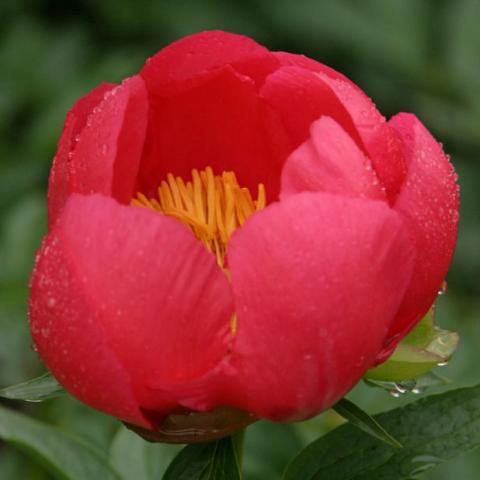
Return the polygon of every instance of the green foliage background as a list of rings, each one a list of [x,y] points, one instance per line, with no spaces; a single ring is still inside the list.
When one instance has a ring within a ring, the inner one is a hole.
[[[98,0],[1,0],[0,13],[0,387],[32,377],[43,369],[31,348],[26,317],[29,275],[36,248],[46,228],[45,197],[48,172],[65,114],[75,100],[103,80],[117,81],[138,71],[146,58],[168,43],[193,31],[217,28],[248,34],[271,49],[292,51],[307,54],[347,74],[370,94],[386,117],[400,111],[414,111],[444,144],[459,174],[461,187],[461,220],[457,252],[449,277],[449,292],[439,300],[438,319],[442,327],[459,330],[462,340],[458,353],[443,373],[453,379],[453,387],[478,382],[478,346],[480,342],[480,222],[479,218],[480,194],[480,0],[296,0],[193,1]],[[245,461],[246,479],[275,479],[288,458],[309,441],[341,421],[334,413],[327,413],[316,419],[292,426],[260,423],[249,429]],[[86,408],[68,397],[30,406],[4,402],[11,407],[80,435],[106,451],[119,425],[116,421]],[[41,480],[49,478],[43,467],[9,446],[0,444],[0,478]],[[427,478],[438,480],[476,480],[480,471],[480,454],[473,452],[433,471]],[[382,392],[360,386],[350,395],[369,413],[393,407],[413,398],[394,399]]]

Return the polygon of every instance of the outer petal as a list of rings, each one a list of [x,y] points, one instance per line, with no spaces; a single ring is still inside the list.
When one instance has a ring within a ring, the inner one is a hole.
[[[255,191],[259,183],[264,183],[270,198],[275,198],[279,189],[280,164],[272,153],[263,129],[264,106],[260,104],[252,80],[235,72],[231,67],[224,67],[202,83],[179,94],[153,100],[145,149],[142,160],[139,190],[153,195],[162,179],[170,172],[184,178],[190,178],[192,169],[211,166],[216,174],[226,170],[233,170],[237,176],[241,185],[246,186]]]
[[[232,361],[238,372],[238,394],[233,400],[240,407],[269,418],[282,420],[305,418],[333,404],[355,383],[372,363],[382,345],[385,334],[402,298],[411,274],[412,250],[400,218],[382,202],[347,198],[321,193],[302,193],[272,205],[251,217],[232,237],[228,253],[238,316],[238,330]]]
[[[148,106],[146,90],[142,79],[137,75],[124,81],[122,85],[107,93],[102,103],[97,106],[78,138],[78,142],[71,160],[71,190],[80,193],[101,193],[115,198],[121,202],[126,203],[132,198],[135,188],[137,174],[144,142],[148,116]]]
[[[209,397],[208,382],[216,380],[210,372],[217,371],[230,345],[230,320],[233,313],[233,302],[229,283],[212,256],[184,225],[173,219],[135,207],[120,206],[110,199],[95,195],[86,197],[72,195],[41,253],[38,267],[34,276],[31,299],[31,318],[33,334],[42,358],[71,393],[90,405],[140,425],[138,415],[124,415],[117,405],[136,403],[144,411],[152,409],[160,416],[178,408],[184,400],[191,404],[198,395],[206,408],[216,401]],[[169,389],[164,386],[181,385],[181,399],[175,388]],[[120,398],[125,391],[125,401]]]
[[[272,53],[249,38],[244,36],[220,31],[206,31],[187,36],[169,45],[148,60],[141,73],[146,82],[150,93],[154,95],[167,95],[187,89],[195,85],[197,79],[227,65],[231,66],[238,72],[253,79],[256,84],[261,84],[266,76],[280,64]]]
[[[417,257],[412,279],[399,312],[389,333],[391,343],[384,355],[388,354],[396,344],[416,323],[428,310],[434,301],[450,264],[454,251],[457,235],[458,213],[458,186],[456,182],[457,177],[448,158],[443,152],[441,147],[414,115],[401,113],[391,119],[390,124],[399,134],[403,141],[404,151],[408,169],[406,178],[394,207],[403,220],[417,250]]]
[[[329,117],[321,117],[321,119],[313,123],[310,129],[310,138],[293,152],[289,157],[282,171],[282,177],[281,198],[304,191],[318,191],[383,200],[385,195],[374,172],[370,161],[347,134],[338,123]]]
[[[64,127],[60,138],[50,174],[49,181],[48,197],[49,225],[52,226],[65,202],[69,194],[70,174],[70,167],[69,165],[71,153],[77,145],[75,139],[84,128],[88,117],[96,106],[103,100],[104,94],[115,87],[115,84],[102,83],[76,102],[66,117]]]
[[[77,271],[69,253],[57,235],[55,226],[52,232],[44,241],[38,255],[35,269],[32,276],[29,306],[29,315],[32,337],[41,357],[63,386],[79,399],[95,408],[134,424],[149,427],[149,422],[142,412],[135,397],[130,377],[115,353],[111,348],[99,321],[100,311],[85,292],[82,277]]]

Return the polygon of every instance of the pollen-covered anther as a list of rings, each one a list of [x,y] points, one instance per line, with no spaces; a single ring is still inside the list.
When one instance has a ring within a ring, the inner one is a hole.
[[[157,198],[149,198],[139,192],[131,201],[132,205],[147,208],[176,218],[188,226],[199,240],[201,240],[210,251],[215,254],[218,264],[223,267],[225,258],[226,246],[233,232],[245,222],[247,218],[257,211],[265,207],[266,203],[265,189],[263,184],[258,185],[257,200],[253,199],[248,188],[240,187],[234,172],[224,172],[220,175],[215,175],[209,166],[203,171],[192,170],[192,180],[185,183],[181,177],[175,177],[169,172],[166,180],[162,181],[157,190]]]

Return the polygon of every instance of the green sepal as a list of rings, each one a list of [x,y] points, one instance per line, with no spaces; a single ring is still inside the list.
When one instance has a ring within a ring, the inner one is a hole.
[[[436,326],[434,320],[433,307],[412,332],[401,341],[389,359],[376,367],[367,371],[364,378],[370,380],[397,382],[414,379],[427,373],[437,366],[448,362],[458,345],[459,337],[457,333],[441,329]]]

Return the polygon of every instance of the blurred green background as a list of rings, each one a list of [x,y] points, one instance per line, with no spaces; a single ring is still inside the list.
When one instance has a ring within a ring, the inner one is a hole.
[[[457,253],[448,279],[449,293],[440,299],[437,317],[441,326],[459,331],[462,339],[458,353],[442,373],[453,379],[453,387],[478,383],[480,287],[480,159],[480,0],[339,0],[331,1],[309,0],[178,1],[116,0],[0,0],[0,387],[33,377],[43,369],[30,345],[26,314],[29,275],[35,251],[46,228],[45,196],[48,173],[65,114],[74,101],[103,80],[117,81],[138,71],[146,58],[170,42],[193,31],[218,28],[246,34],[270,48],[307,54],[347,74],[370,94],[387,118],[398,111],[414,111],[444,144],[459,174],[461,187],[461,220]],[[303,445],[340,421],[334,414],[328,413],[306,423],[291,426],[260,423],[249,429],[245,463],[246,479],[275,479],[287,460]],[[106,451],[119,427],[117,421],[92,411],[68,397],[36,405],[3,403],[84,437]],[[50,479],[43,467],[10,446],[0,444],[0,479]],[[480,452],[470,452],[424,476],[435,480],[474,480],[480,477]],[[366,411],[377,412],[415,399],[412,395],[401,399],[390,398],[385,392],[360,385],[351,395]],[[162,463],[159,458],[151,470],[153,479]],[[121,432],[125,440],[135,445],[136,439]],[[152,449],[152,458],[160,456]]]

